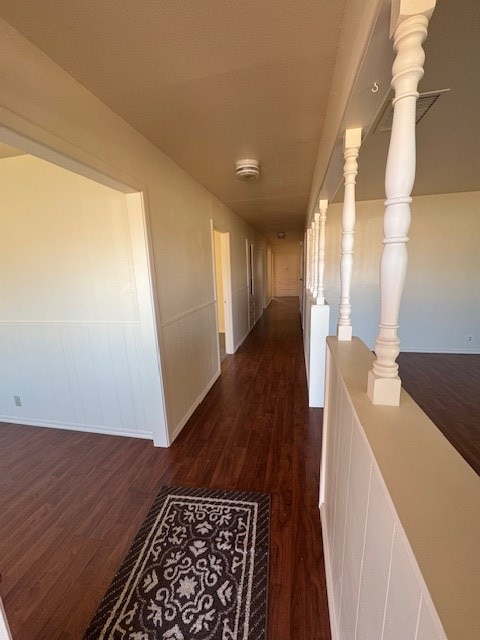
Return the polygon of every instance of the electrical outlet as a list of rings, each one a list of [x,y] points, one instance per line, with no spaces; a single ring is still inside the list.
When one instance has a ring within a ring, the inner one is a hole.
[[[467,340],[468,342],[472,342],[473,341],[473,337],[474,336],[471,335],[467,336]]]
[[[15,406],[20,407],[22,406],[22,400],[20,396],[18,395],[14,395],[14,398]]]

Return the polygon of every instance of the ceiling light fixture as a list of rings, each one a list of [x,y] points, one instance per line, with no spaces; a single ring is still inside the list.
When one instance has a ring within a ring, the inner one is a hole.
[[[244,159],[236,162],[236,175],[239,180],[246,181],[253,181],[258,179],[260,171],[260,161],[253,159]]]
[[[278,232],[277,234],[277,238],[280,239],[284,239],[285,237],[285,232]]]

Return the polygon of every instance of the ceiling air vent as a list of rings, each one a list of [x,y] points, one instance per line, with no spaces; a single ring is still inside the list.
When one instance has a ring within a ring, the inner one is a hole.
[[[419,95],[416,105],[416,116],[415,121],[417,125],[420,121],[431,108],[440,96],[450,90],[449,88],[445,89],[423,93]],[[392,131],[393,113],[392,97],[390,94],[385,107],[375,129],[376,132]]]

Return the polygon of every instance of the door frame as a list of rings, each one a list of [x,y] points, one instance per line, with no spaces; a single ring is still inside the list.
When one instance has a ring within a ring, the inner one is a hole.
[[[153,265],[153,254],[147,193],[144,186],[134,182],[133,178],[128,178],[103,161],[101,170],[89,163],[76,160],[73,156],[82,157],[83,151],[72,144],[72,155],[67,155],[44,144],[39,140],[24,135],[0,124],[0,141],[77,174],[125,194],[126,198],[134,263],[136,286],[141,289],[138,296],[142,321],[147,322],[142,331],[147,341],[144,345],[144,352],[149,352],[149,360],[146,366],[150,374],[147,387],[149,392],[146,397],[152,399],[151,393],[155,393],[154,409],[150,411],[152,438],[155,446],[168,447],[170,443],[167,419],[159,332],[157,290]]]
[[[233,324],[232,280],[231,269],[230,232],[219,225],[211,218],[211,231],[212,253],[213,260],[212,262],[214,289],[214,296],[217,309],[216,318],[216,328],[218,334],[218,306],[220,303],[224,305],[225,339],[225,349],[227,354],[233,354],[235,351],[234,345]],[[215,269],[215,262],[216,258],[215,247],[215,232],[220,234],[220,249],[221,253],[220,258],[222,272],[223,288],[223,301],[217,300],[217,289]],[[218,353],[219,365],[220,363],[220,354]]]

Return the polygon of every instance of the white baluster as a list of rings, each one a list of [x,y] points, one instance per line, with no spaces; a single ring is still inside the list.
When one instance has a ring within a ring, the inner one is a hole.
[[[306,231],[306,268],[307,266],[306,288],[309,295],[311,293],[312,285],[312,231],[310,227]]]
[[[398,366],[396,362],[400,349],[400,341],[397,334],[399,311],[406,273],[408,258],[406,246],[410,224],[410,204],[415,175],[415,115],[418,84],[424,73],[423,66],[425,57],[422,45],[427,35],[428,24],[437,0],[392,0],[391,29],[396,56],[392,70],[392,85],[395,91],[393,123],[387,162],[385,182],[386,194],[384,222],[384,244],[380,268],[380,282],[381,310],[379,330],[375,346],[376,359],[368,377],[368,396],[374,404],[399,406],[401,382],[398,376]]]
[[[325,261],[325,243],[326,245],[325,228],[328,205],[328,200],[319,200],[319,207],[320,211],[319,218],[319,243],[318,266],[318,281],[317,304],[325,304],[324,283]]]
[[[317,298],[319,285],[318,276],[319,250],[319,241],[320,221],[319,223],[320,214],[315,212],[312,224],[313,234],[313,274],[312,293],[312,297]]]
[[[342,341],[349,341],[352,337],[351,312],[351,302],[350,293],[353,264],[354,230],[355,222],[355,179],[358,167],[357,159],[361,142],[361,128],[346,129],[344,143],[344,170],[345,188],[342,221],[341,261],[340,268],[341,288],[339,310],[339,316],[337,326],[337,338]]]

